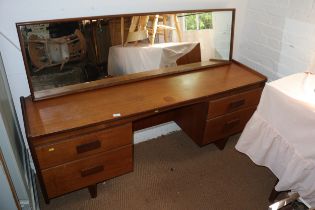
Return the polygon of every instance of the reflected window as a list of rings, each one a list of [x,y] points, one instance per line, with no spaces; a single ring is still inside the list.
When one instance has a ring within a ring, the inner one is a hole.
[[[191,30],[196,30],[211,29],[213,28],[212,17],[212,12],[207,12],[209,13],[192,13],[186,14],[184,15],[185,29],[186,31]]]

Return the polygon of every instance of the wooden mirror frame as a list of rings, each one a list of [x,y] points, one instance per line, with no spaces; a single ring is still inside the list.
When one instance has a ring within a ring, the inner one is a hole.
[[[236,10],[233,8],[228,8],[224,9],[212,9],[190,10],[169,11],[123,14],[99,16],[83,17],[62,19],[58,19],[38,21],[22,22],[16,23],[17,30],[23,58],[24,64],[26,70],[28,82],[31,94],[31,96],[34,101],[57,97],[60,96],[77,93],[100,88],[108,87],[116,85],[123,84],[150,79],[154,78],[183,73],[191,71],[204,69],[206,68],[213,67],[230,64],[232,60],[233,55],[233,51],[235,20],[235,14]],[[56,22],[65,22],[85,20],[89,20],[105,18],[110,18],[138,16],[153,14],[189,13],[198,12],[223,12],[226,11],[232,12],[232,21],[231,28],[230,45],[229,60],[214,60],[177,66],[175,67],[162,68],[158,69],[126,75],[116,77],[108,78],[87,82],[60,87],[51,89],[43,90],[34,92],[34,89],[32,84],[30,71],[28,63],[25,49],[24,42],[20,28],[22,26],[30,25],[35,24],[42,24]]]

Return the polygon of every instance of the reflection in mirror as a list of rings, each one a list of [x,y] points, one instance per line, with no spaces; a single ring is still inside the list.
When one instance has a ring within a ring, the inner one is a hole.
[[[193,12],[170,14],[147,14],[139,16],[122,16],[91,18],[56,21],[46,21],[23,24],[18,24],[21,45],[24,49],[24,58],[31,89],[35,92],[57,88],[130,74],[204,61],[219,60],[229,60],[233,21],[233,11]]]
[[[228,11],[221,11],[219,12],[214,12],[192,13],[185,13],[179,16],[181,24],[183,28],[183,42],[196,42],[200,43],[201,53],[201,58],[203,62],[210,59],[225,60],[229,60],[232,20],[232,12]]]

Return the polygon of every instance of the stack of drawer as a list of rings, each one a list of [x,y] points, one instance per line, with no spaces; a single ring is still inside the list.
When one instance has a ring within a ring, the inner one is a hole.
[[[38,164],[43,183],[46,190],[47,196],[49,199],[78,189],[86,187],[129,172],[133,170],[133,157],[132,134],[132,126],[131,123],[110,128],[87,134],[78,134],[77,137],[71,137],[58,141],[54,141],[54,143],[35,146],[35,150]]]
[[[205,129],[204,135],[203,144],[207,144],[218,140],[227,138],[232,135],[241,132],[252,115],[256,109],[259,102],[262,91],[262,88],[258,88],[252,90],[232,95],[222,98],[215,100],[209,101],[208,111]]]

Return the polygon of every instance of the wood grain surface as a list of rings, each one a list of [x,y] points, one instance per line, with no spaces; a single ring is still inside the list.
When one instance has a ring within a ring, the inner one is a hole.
[[[247,68],[234,62],[228,65],[217,67],[176,75],[169,76],[105,88],[41,101],[33,102],[30,97],[25,99],[25,104],[26,124],[27,134],[29,138],[41,136],[48,134],[57,133],[68,130],[122,119],[129,117],[146,113],[155,113],[162,109],[178,107],[195,103],[198,100],[207,100],[211,97],[231,91],[261,84],[262,86],[267,79],[263,76],[253,72]],[[117,118],[113,114],[118,114]]]
[[[252,106],[257,106],[259,102],[260,98],[263,88],[259,88],[253,90],[247,91],[243,93],[237,94],[219,99],[210,101],[209,104],[208,119],[209,119],[228,113]]]
[[[207,144],[221,139],[226,138],[234,134],[241,132],[244,128],[246,124],[256,109],[256,106],[252,106],[244,109],[227,114],[207,121],[206,126],[204,140],[203,144]]]
[[[47,189],[47,193],[50,199],[51,198],[82,188],[87,187],[94,184],[105,180],[111,178],[133,171],[133,150],[132,145],[128,145],[119,149],[101,153],[82,159],[47,169],[42,171],[43,177]]]
[[[38,159],[39,165],[41,169],[44,169],[78,159],[102,152],[109,151],[123,146],[132,144],[132,132],[131,123],[95,132],[88,134],[81,134],[80,136],[60,141],[56,141],[56,143],[40,146],[35,147],[36,155]]]

